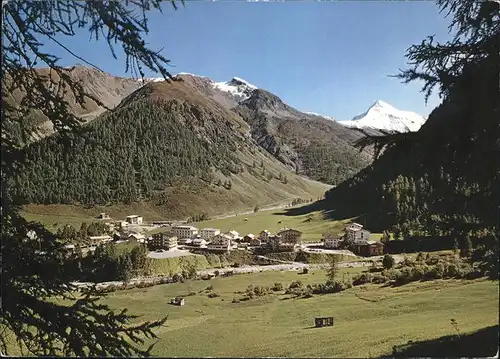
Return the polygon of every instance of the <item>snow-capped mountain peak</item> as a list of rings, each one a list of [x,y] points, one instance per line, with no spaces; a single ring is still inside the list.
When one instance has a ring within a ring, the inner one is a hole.
[[[348,127],[359,128],[372,128],[382,130],[397,132],[411,132],[418,131],[421,126],[425,123],[427,119],[413,112],[399,110],[384,101],[378,100],[364,113],[354,117],[352,120],[338,122]]]
[[[228,93],[234,97],[236,101],[240,102],[245,100],[249,98],[253,91],[257,89],[257,87],[242,79],[237,77],[233,77],[230,81],[226,82],[214,82],[212,85],[217,89],[224,92]]]

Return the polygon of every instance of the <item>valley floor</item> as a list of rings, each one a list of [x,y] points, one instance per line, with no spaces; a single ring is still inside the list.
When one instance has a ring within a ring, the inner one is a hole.
[[[116,309],[128,308],[132,313],[144,315],[139,320],[150,320],[168,315],[168,322],[158,332],[160,339],[153,351],[154,356],[199,357],[203,356],[244,357],[274,356],[287,357],[367,357],[391,354],[393,345],[405,344],[409,341],[425,341],[457,333],[449,321],[456,319],[460,333],[466,333],[498,324],[498,283],[482,279],[472,280],[442,280],[413,283],[398,287],[388,287],[372,284],[354,287],[338,294],[316,295],[311,298],[296,299],[279,292],[255,299],[233,303],[233,299],[242,297],[236,292],[243,291],[250,285],[272,286],[276,282],[282,283],[286,289],[292,281],[300,280],[305,284],[320,283],[326,280],[325,273],[321,269],[300,275],[295,272],[266,272],[214,279],[210,281],[194,281],[112,292],[105,301]],[[333,327],[314,328],[314,317],[332,316],[336,319]],[[168,304],[174,296],[185,296],[185,306],[173,306]],[[344,268],[339,275],[353,275],[360,272],[360,268]],[[208,293],[217,293],[219,297],[209,298]],[[206,290],[210,284],[214,289]]]

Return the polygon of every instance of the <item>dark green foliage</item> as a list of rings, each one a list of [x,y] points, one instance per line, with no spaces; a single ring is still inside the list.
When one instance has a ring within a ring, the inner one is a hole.
[[[282,291],[284,288],[283,284],[279,282],[276,283],[275,282],[272,288],[273,291]]]
[[[301,153],[304,169],[304,174],[318,181],[330,184],[337,185],[353,175],[363,168],[367,164],[359,159],[355,155],[356,151],[346,146],[335,147],[330,145],[323,145],[313,142]]]
[[[395,261],[393,257],[391,255],[387,254],[385,255],[384,256],[382,262],[383,266],[385,269],[389,269],[393,267],[395,263]]]
[[[380,158],[353,178],[341,184],[327,193],[326,200],[336,213],[342,213],[344,219],[361,212],[368,213],[366,225],[374,230],[392,229],[395,239],[417,236],[450,236],[457,239],[459,249],[469,247],[460,243],[468,235],[479,237],[496,234],[498,243],[500,183],[500,129],[498,125],[498,112],[500,108],[498,81],[498,64],[500,60],[498,45],[500,40],[498,3],[467,0],[439,0],[439,6],[445,13],[449,12],[458,32],[452,40],[443,44],[436,44],[432,37],[409,49],[407,55],[413,67],[403,72],[400,77],[406,82],[423,79],[425,92],[437,85],[444,101],[431,114],[426,122],[418,132],[377,137],[367,136],[359,145],[375,144],[379,150],[386,147]]]
[[[64,203],[107,204],[111,202],[122,202],[129,203],[143,199],[161,198],[160,193],[170,186],[174,186],[178,178],[198,178],[207,180],[207,176],[211,176],[212,168],[237,173],[241,162],[237,159],[229,125],[206,121],[203,130],[206,137],[200,136],[197,127],[183,123],[178,113],[186,110],[183,104],[173,101],[167,103],[149,100],[141,100],[129,103],[115,111],[93,121],[86,127],[83,135],[69,134],[67,139],[57,135],[45,139],[26,148],[26,165],[18,176],[11,179],[13,197],[20,203]],[[231,180],[225,180],[224,187],[229,190],[232,186]],[[68,140],[72,146],[67,147]]]
[[[352,284],[355,285],[359,285],[372,282],[373,277],[371,274],[365,273],[363,273],[358,276],[354,277]]]
[[[206,213],[202,213],[202,214],[195,215],[188,219],[188,222],[198,222],[210,220],[210,218]]]
[[[338,265],[340,261],[339,257],[337,256],[333,256],[330,262],[330,264],[326,272],[326,275],[329,281],[334,282],[338,273],[339,269],[338,270]]]
[[[62,242],[67,243],[78,243],[83,244],[87,243],[90,236],[97,236],[104,235],[109,233],[109,227],[103,222],[92,222],[90,225],[84,222],[81,225],[79,230],[76,230],[73,226],[69,225],[64,226],[62,229],[60,228],[57,230],[56,235]]]
[[[349,287],[346,283],[338,281],[328,281],[324,284],[317,284],[312,286],[312,293],[315,294],[322,294],[337,293],[345,290]]]
[[[296,281],[292,282],[289,286],[289,289],[293,289],[302,287],[303,285],[301,281]]]

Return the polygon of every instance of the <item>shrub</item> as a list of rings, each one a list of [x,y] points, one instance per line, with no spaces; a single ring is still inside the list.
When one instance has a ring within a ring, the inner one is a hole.
[[[405,257],[401,263],[401,266],[406,267],[414,267],[412,266],[416,265],[415,261],[414,261],[407,257]]]
[[[309,269],[307,268],[303,268],[302,274],[308,274],[309,273]]]
[[[383,266],[385,269],[389,269],[393,267],[395,263],[395,261],[394,257],[388,254],[385,254],[382,261]]]
[[[208,291],[212,291],[213,290],[213,286],[211,285],[209,286],[204,290]]]
[[[196,292],[191,292],[187,295],[189,296],[193,296],[196,295]]]
[[[372,277],[371,274],[365,273],[361,274],[361,275],[354,277],[352,284],[356,286],[357,285],[366,284],[364,283],[369,283],[372,281]]]
[[[272,288],[272,290],[276,292],[277,291],[282,291],[284,288],[282,283],[278,282],[274,283],[274,284]]]
[[[217,269],[214,273],[214,274],[217,278],[220,274],[220,271],[218,270]]]
[[[414,281],[418,281],[424,278],[425,272],[425,271],[424,267],[420,265],[415,265],[417,266],[412,267],[411,280]]]
[[[262,296],[266,294],[268,289],[262,286],[255,286],[253,291],[256,296]]]
[[[425,261],[427,265],[434,265],[438,263],[439,261],[439,257],[435,255],[431,255],[428,253]]]
[[[184,281],[183,280],[183,279],[182,275],[181,275],[177,273],[173,275],[172,280],[175,283]]]
[[[438,279],[443,278],[444,272],[444,267],[442,263],[437,263],[436,265],[432,266],[430,266],[428,271],[425,272],[424,277],[423,279],[427,280]]]
[[[241,301],[239,299],[235,298],[233,298],[232,303],[238,303]]]
[[[338,281],[328,281],[324,284],[313,285],[312,289],[312,293],[317,294],[321,294],[336,293],[352,287],[353,286],[349,283],[345,283]]]
[[[386,270],[382,271],[381,275],[385,277],[390,280],[394,280],[396,278],[398,270],[392,269],[388,269],[390,270]]]
[[[454,263],[447,263],[444,270],[444,274],[443,277],[448,278],[455,278],[460,277],[460,269],[458,265]]]
[[[420,252],[417,254],[416,261],[420,262],[425,260],[425,254],[421,252]]]
[[[375,275],[372,280],[372,283],[378,284],[382,284],[386,282],[387,282],[388,279],[385,276],[381,275]]]
[[[313,297],[313,295],[311,291],[307,291],[303,294],[303,298],[309,298]]]
[[[220,297],[220,295],[214,292],[210,293],[208,295],[209,298],[213,298]]]
[[[378,267],[370,267],[368,270],[368,272],[372,273],[376,273],[381,272],[385,269],[384,268]]]
[[[290,284],[289,289],[300,288],[303,286],[302,282],[300,281],[295,281]]]

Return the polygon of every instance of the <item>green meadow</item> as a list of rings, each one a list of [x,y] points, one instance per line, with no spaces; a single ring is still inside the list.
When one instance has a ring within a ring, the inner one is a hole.
[[[249,285],[271,286],[278,281],[286,287],[293,281],[300,280],[305,284],[325,282],[326,278],[324,271],[312,271],[308,274],[280,271],[233,276],[228,278],[217,278],[210,281],[193,281],[113,292],[104,300],[114,309],[128,308],[132,313],[143,315],[140,320],[150,320],[168,315],[167,324],[156,332],[161,338],[152,351],[154,356],[198,357],[202,356],[247,357],[271,356],[286,357],[369,357],[391,354],[393,346],[406,344],[410,341],[425,341],[456,334],[450,320],[456,319],[460,333],[464,334],[498,324],[498,283],[482,279],[472,280],[442,280],[413,283],[398,287],[388,287],[372,284],[354,287],[338,294],[315,295],[310,298],[291,298],[282,291],[245,301],[233,303]],[[332,316],[336,319],[333,327],[314,328],[314,318],[319,316]],[[186,305],[181,307],[169,305],[170,299],[176,296],[185,296]],[[361,268],[342,269],[340,276],[345,277],[359,273]],[[209,298],[208,293],[217,293],[219,297]]]
[[[250,233],[257,235],[261,231],[266,229],[276,234],[277,230],[285,227],[297,229],[303,232],[302,239],[309,242],[320,241],[323,233],[328,232],[337,233],[343,230],[346,224],[350,222],[350,219],[340,221],[336,221],[326,218],[322,212],[318,211],[296,216],[286,215],[284,210],[275,210],[263,211],[255,213],[235,216],[222,219],[215,219],[191,224],[199,228],[203,228],[207,227],[218,228],[224,232],[231,230],[235,230],[242,235]]]

